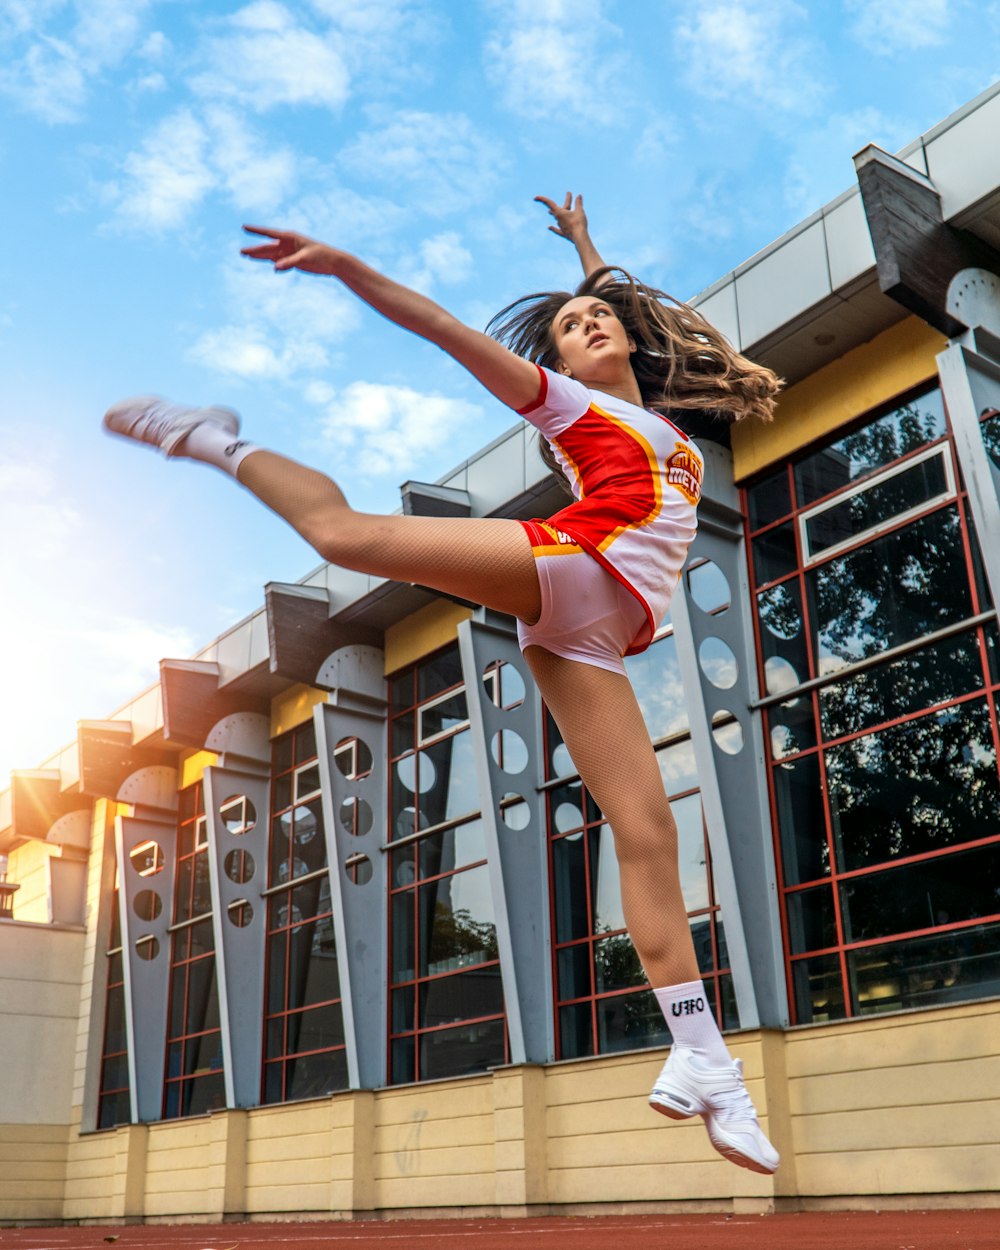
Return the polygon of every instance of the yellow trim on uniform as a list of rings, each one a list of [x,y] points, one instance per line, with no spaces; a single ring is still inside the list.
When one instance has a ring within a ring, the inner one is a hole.
[[[734,479],[738,482],[786,459],[809,444],[828,435],[865,412],[879,406],[936,375],[935,356],[948,345],[946,338],[916,317],[909,317],[789,387],[779,398],[774,423],[748,421],[732,426]]]
[[[639,432],[628,425],[623,419],[617,418],[612,414],[592,404],[592,409],[610,422],[640,445],[645,452],[650,469],[655,502],[652,510],[640,521],[627,523],[618,527],[602,540],[596,549],[603,554],[612,543],[624,532],[641,528],[647,525],[659,515],[662,509],[661,473],[658,459],[651,445]]]

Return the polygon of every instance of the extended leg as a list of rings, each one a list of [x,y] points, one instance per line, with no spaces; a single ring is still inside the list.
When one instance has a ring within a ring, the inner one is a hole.
[[[326,560],[354,570],[401,581],[415,582],[487,606],[532,623],[540,613],[539,584],[530,542],[518,522],[500,519],[443,519],[372,515],[353,511],[339,487],[325,475],[238,438],[239,416],[228,408],[185,408],[148,395],[114,404],[105,415],[104,426],[111,434],[156,447],[169,456],[190,458],[211,464],[237,479],[271,509],[290,523]]]
[[[541,610],[538,579],[529,539],[518,521],[489,518],[430,518],[366,514],[352,510],[339,487],[325,475],[269,451],[256,451],[241,462],[237,475],[242,484],[298,531],[324,559],[340,566],[396,580],[414,582],[479,603],[532,623]]]

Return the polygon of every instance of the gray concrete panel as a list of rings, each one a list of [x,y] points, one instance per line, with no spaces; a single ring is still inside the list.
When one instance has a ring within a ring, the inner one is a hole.
[[[511,626],[467,620],[459,624],[458,634],[485,835],[507,1017],[511,1063],[542,1063],[554,1057],[554,1040],[548,864],[544,793],[538,789],[543,779],[544,758],[540,700]],[[484,673],[498,661],[515,668],[524,686],[524,702],[506,709],[496,705],[484,684]],[[511,803],[513,795],[524,802]]]
[[[383,653],[375,648],[358,646],[335,652],[324,666],[334,702],[318,705],[314,710],[333,913],[346,1042],[350,1088],[377,1088],[386,1085],[388,859],[383,849],[387,827],[387,764],[388,752]]]
[[[115,842],[120,875],[119,903],[122,939],[125,1001],[132,1122],[158,1121],[162,1116],[170,963],[170,950],[176,859],[176,815],[172,811],[152,814],[140,817],[118,816],[115,822]],[[155,843],[159,850],[139,851],[133,861],[132,853],[147,843]]]
[[[714,517],[709,503],[671,609],[684,694],[690,710],[691,731],[719,899],[722,909],[741,1027],[787,1025],[788,1014],[761,713],[753,707],[759,697],[747,567],[741,527]],[[692,570],[691,565],[707,558],[724,578],[729,591],[722,590],[721,578],[705,566]]]
[[[227,1107],[240,1108],[259,1105],[261,1097],[265,947],[267,920],[267,900],[261,896],[267,885],[270,780],[258,769],[251,771],[230,767],[210,766],[203,773],[217,978]]]

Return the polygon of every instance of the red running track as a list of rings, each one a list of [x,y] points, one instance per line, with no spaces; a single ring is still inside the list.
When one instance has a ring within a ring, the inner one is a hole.
[[[405,1250],[553,1250],[889,1250],[1000,1250],[1000,1210],[936,1210],[932,1211],[820,1212],[769,1215],[678,1215],[461,1220],[402,1220],[308,1223],[0,1228],[0,1250],[366,1250],[377,1247]]]

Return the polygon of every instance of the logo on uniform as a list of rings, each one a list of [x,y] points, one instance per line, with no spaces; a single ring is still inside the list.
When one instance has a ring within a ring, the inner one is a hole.
[[[678,490],[690,504],[696,505],[701,498],[703,474],[703,463],[685,444],[677,443],[674,451],[665,461],[667,481]]]

